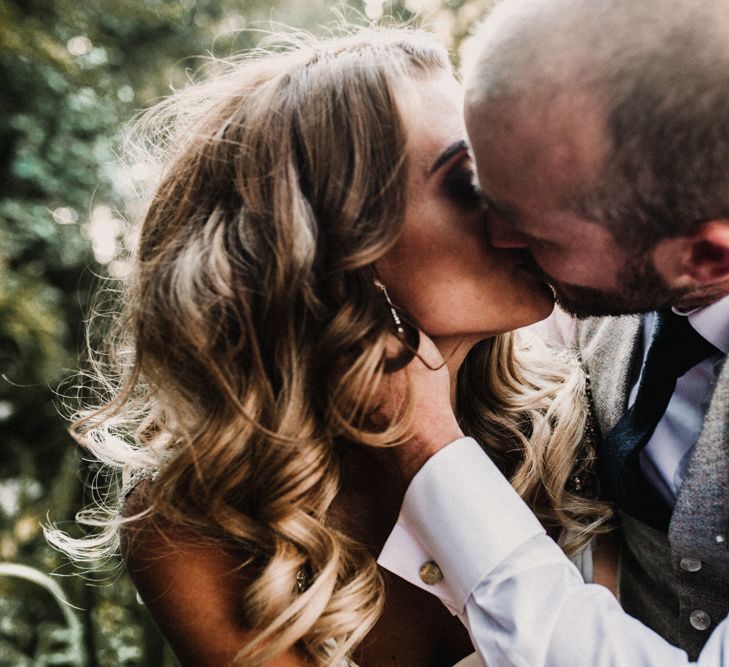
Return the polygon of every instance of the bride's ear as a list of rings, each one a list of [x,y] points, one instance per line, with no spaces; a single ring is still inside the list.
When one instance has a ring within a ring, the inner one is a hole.
[[[689,239],[685,270],[688,275],[698,283],[709,284],[729,280],[729,219],[712,220],[704,224]]]

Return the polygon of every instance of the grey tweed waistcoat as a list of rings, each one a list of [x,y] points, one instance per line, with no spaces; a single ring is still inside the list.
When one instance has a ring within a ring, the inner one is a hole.
[[[674,508],[667,533],[660,532],[623,513],[621,519],[623,538],[620,567],[620,597],[626,611],[687,652],[691,659],[695,659],[716,625],[729,614],[729,364],[725,363],[719,373],[700,436],[691,456],[687,472]],[[642,359],[641,318],[637,316],[589,319],[578,323],[577,338],[581,356],[590,375],[595,412],[601,434],[608,433],[626,410],[630,389],[639,371]]]

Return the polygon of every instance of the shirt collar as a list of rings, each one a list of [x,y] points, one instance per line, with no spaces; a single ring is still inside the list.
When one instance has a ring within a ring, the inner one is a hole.
[[[672,309],[678,314],[687,316],[694,329],[724,354],[729,354],[729,295],[710,305],[689,310]]]

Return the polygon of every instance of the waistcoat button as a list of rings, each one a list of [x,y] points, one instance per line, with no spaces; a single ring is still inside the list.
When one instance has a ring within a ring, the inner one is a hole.
[[[691,558],[682,558],[680,561],[680,565],[681,569],[687,572],[698,572],[702,567],[702,563],[700,560]]]
[[[695,610],[690,613],[689,619],[691,626],[695,629],[701,631],[707,630],[711,624],[711,619],[708,613],[702,610]]]
[[[717,544],[724,544],[726,541],[726,536],[723,534],[718,534],[720,535],[716,535],[715,540]]]

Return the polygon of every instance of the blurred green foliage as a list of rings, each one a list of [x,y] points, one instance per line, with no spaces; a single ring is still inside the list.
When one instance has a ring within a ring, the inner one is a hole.
[[[89,586],[78,576],[57,578],[65,597],[81,611],[63,610],[46,584],[2,569],[18,562],[38,573],[70,572],[62,558],[45,544],[39,525],[49,514],[54,521],[69,522],[84,503],[83,481],[90,473],[67,433],[55,388],[81,365],[84,343],[82,320],[89,311],[90,297],[101,276],[110,271],[112,256],[94,244],[94,229],[113,239],[119,234],[114,212],[121,207],[125,188],[117,160],[121,127],[138,111],[186,82],[189,71],[201,63],[190,56],[212,53],[223,57],[253,45],[259,34],[250,28],[270,29],[272,21],[313,31],[336,20],[330,2],[261,2],[253,0],[0,0],[0,309],[0,667],[34,665],[175,665],[175,660],[158,635],[123,573],[113,573]],[[437,21],[445,38],[456,44],[491,0],[460,0],[389,3],[367,0],[349,4],[361,22],[383,10],[408,20],[419,9]],[[69,612],[80,622],[78,637],[69,631]]]

